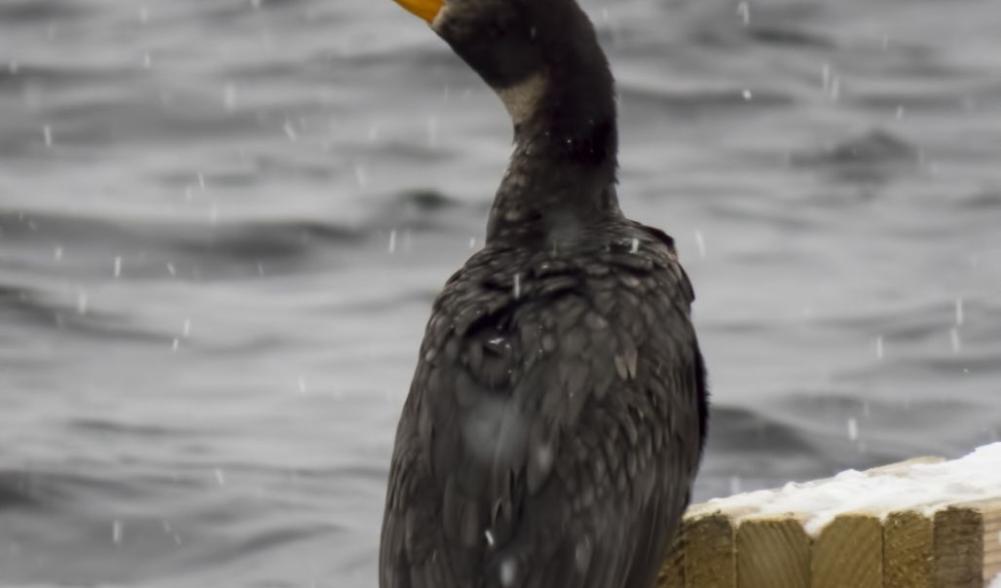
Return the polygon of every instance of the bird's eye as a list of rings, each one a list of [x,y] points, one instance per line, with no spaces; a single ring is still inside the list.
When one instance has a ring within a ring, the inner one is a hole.
[[[492,38],[499,38],[507,35],[511,27],[509,19],[500,18],[490,20],[485,28],[488,36]]]
[[[487,35],[493,38],[503,37],[509,35],[520,26],[518,15],[512,10],[510,6],[504,6],[499,8],[483,23],[483,27]]]

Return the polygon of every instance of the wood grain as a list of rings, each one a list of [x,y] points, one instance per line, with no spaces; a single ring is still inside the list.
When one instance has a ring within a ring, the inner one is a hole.
[[[933,554],[934,560],[934,588],[983,588],[984,547],[983,520],[977,509],[964,506],[951,506],[934,514]]]
[[[685,568],[686,588],[737,588],[737,547],[735,519],[721,512],[714,512],[693,519],[687,531],[687,546],[689,557],[684,558]]]
[[[810,588],[811,539],[804,530],[800,519],[790,516],[762,516],[756,515],[742,519],[737,532],[737,566],[740,588]]]
[[[884,588],[933,588],[933,570],[932,566],[933,546],[933,526],[931,518],[913,510],[889,513],[883,525],[884,547]]]
[[[881,521],[878,517],[868,514],[846,514],[839,516],[825,527],[813,545],[811,568],[811,588],[883,588],[883,534]]]

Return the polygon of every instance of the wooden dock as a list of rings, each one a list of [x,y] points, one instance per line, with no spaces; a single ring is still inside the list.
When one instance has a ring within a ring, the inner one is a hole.
[[[964,499],[895,508],[864,508],[830,515],[818,526],[816,512],[805,511],[792,500],[788,511],[782,511],[780,490],[776,490],[767,509],[755,508],[754,493],[692,506],[686,516],[682,531],[659,576],[658,588],[987,588],[1001,573],[1001,485],[992,496],[988,486],[987,496],[972,500]],[[953,463],[934,458],[921,458],[856,474],[872,478],[875,484],[893,484],[892,478],[908,478],[924,466]],[[821,492],[826,484],[838,484],[837,478],[809,483],[812,492]]]

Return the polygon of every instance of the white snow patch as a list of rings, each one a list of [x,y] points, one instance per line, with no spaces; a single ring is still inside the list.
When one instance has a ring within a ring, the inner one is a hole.
[[[825,526],[840,514],[851,512],[866,512],[884,516],[893,511],[915,509],[929,516],[942,507],[956,503],[997,497],[1001,488],[1001,442],[984,446],[957,460],[937,463],[915,463],[893,473],[845,471],[830,479],[803,483],[790,483],[779,489],[758,491],[709,501],[708,506],[725,510],[737,510],[749,514],[767,514],[802,513],[806,515],[805,530],[815,538]],[[1001,588],[999,584],[990,588]]]
[[[987,587],[990,588],[1001,588],[1001,573],[999,573],[993,580],[989,586]]]
[[[847,420],[848,437],[852,441],[857,441],[859,436],[858,425],[857,419],[852,417]]]
[[[698,252],[701,259],[705,259],[707,250],[706,249],[706,244],[705,237],[702,231],[696,228],[694,235]]]

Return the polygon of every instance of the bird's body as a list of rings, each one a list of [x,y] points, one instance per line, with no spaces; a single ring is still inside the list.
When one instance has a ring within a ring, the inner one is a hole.
[[[610,76],[588,21],[571,0],[528,0],[557,5],[570,41],[549,37],[541,68],[531,63],[536,47],[526,49],[502,34],[493,38],[518,56],[513,65],[454,30],[498,11],[501,22],[543,26],[545,18],[522,5],[513,17],[494,0],[451,0],[441,11],[410,7],[434,22],[434,28],[499,92],[514,120],[517,147],[491,213],[487,244],[451,278],[435,302],[397,434],[390,475],[382,533],[379,578],[381,588],[651,588],[689,497],[705,437],[707,407],[704,369],[689,314],[694,295],[668,235],[625,218],[619,210],[614,186],[616,140]],[[596,84],[588,102],[573,94],[589,82]],[[571,47],[554,63],[553,56],[563,42]],[[453,20],[441,19],[446,9],[454,9]]]

